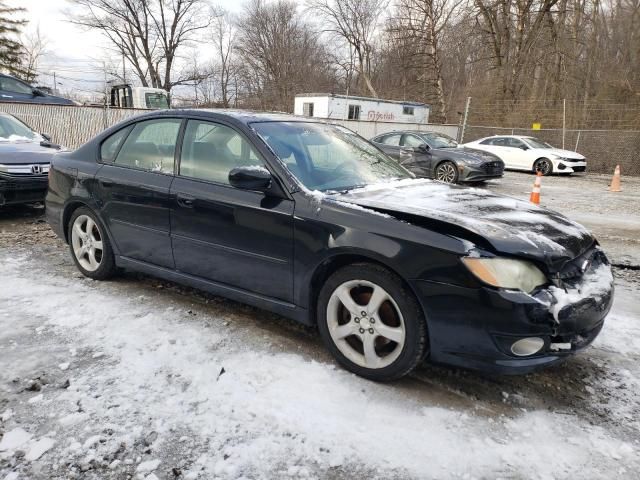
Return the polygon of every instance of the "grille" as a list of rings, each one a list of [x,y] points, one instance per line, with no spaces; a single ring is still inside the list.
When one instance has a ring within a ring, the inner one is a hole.
[[[484,164],[483,165],[483,170],[488,174],[499,174],[503,173],[503,166],[502,162],[494,161],[496,162],[488,162]]]

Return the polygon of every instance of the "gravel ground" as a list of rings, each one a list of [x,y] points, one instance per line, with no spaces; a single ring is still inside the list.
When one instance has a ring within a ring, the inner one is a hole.
[[[347,479],[358,477],[387,479],[422,478],[637,478],[640,464],[640,313],[637,301],[639,287],[640,181],[623,180],[624,193],[609,194],[605,177],[543,178],[542,202],[591,227],[616,265],[616,301],[603,331],[592,347],[567,362],[539,373],[517,377],[502,377],[426,364],[405,380],[386,385],[373,384],[338,369],[313,331],[271,314],[157,279],[129,273],[108,282],[93,282],[78,274],[65,247],[43,223],[41,208],[0,209],[0,479],[123,479],[302,478]],[[487,188],[525,199],[534,176],[510,173],[502,180],[488,183]]]

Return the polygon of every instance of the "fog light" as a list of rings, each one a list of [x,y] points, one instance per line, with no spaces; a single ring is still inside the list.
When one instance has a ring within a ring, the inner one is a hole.
[[[517,356],[527,356],[532,355],[536,353],[542,349],[544,345],[544,339],[537,337],[530,337],[528,338],[520,339],[512,344],[511,349],[512,353]]]
[[[561,170],[563,170],[567,168],[565,164],[561,163],[558,165],[558,169]]]

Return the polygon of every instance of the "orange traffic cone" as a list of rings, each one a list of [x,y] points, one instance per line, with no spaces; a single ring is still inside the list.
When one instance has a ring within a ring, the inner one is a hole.
[[[542,173],[538,170],[536,177],[530,197],[530,202],[535,204],[538,205],[540,204],[540,199],[541,183]]]
[[[620,167],[618,164],[615,168],[613,177],[610,186],[609,190],[612,192],[621,192],[621,176]]]

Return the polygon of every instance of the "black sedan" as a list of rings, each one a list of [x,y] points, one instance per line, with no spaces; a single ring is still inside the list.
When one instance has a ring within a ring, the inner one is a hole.
[[[505,164],[500,158],[493,154],[479,150],[459,146],[455,140],[444,134],[433,132],[407,131],[395,131],[377,136],[371,140],[376,146],[389,155],[399,161],[401,165],[419,177],[432,178],[447,183],[478,183],[503,176]]]
[[[601,329],[612,302],[612,277],[608,261],[593,237],[582,227],[554,212],[481,190],[452,186],[415,177],[358,135],[345,128],[286,115],[206,110],[175,110],[146,114],[114,126],[75,151],[57,155],[53,161],[46,204],[49,223],[68,244],[77,268],[89,278],[105,279],[122,267],[180,282],[287,316],[309,325],[316,325],[329,350],[345,368],[373,380],[391,380],[407,374],[422,360],[507,373],[521,373],[555,363],[589,344]]]
[[[0,113],[0,206],[11,204],[40,202],[44,201],[47,189],[47,176],[52,155],[57,152],[60,147],[51,143],[45,136],[37,133],[24,123],[16,118],[8,114]]]

